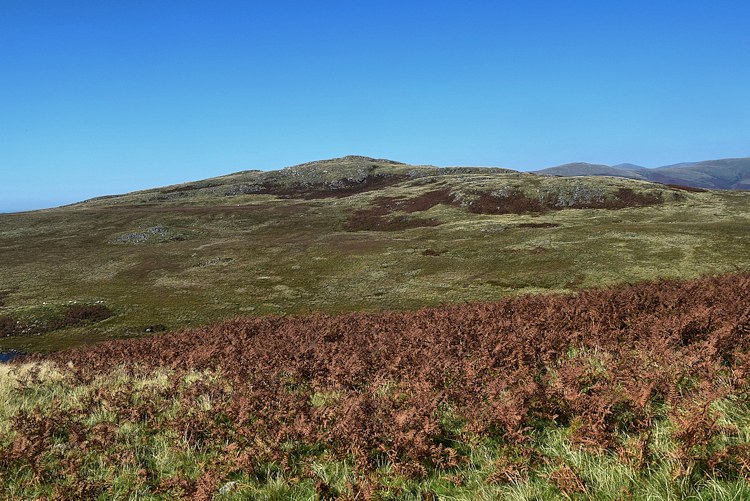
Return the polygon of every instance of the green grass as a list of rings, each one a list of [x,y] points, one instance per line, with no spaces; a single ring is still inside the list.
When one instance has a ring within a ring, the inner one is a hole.
[[[35,475],[30,468],[12,469],[0,468],[0,494],[7,499],[24,499],[55,495],[91,497],[97,499],[173,499],[182,495],[180,479],[199,483],[204,473],[211,471],[211,479],[203,484],[209,497],[218,500],[261,499],[319,499],[326,496],[363,496],[366,491],[380,499],[418,500],[429,499],[481,500],[502,499],[627,499],[672,500],[746,499],[750,494],[750,485],[735,475],[708,474],[697,466],[685,470],[676,453],[669,408],[660,410],[649,431],[650,461],[639,465],[638,458],[619,455],[609,450],[589,449],[573,443],[575,423],[566,426],[544,421],[528,432],[524,443],[508,442],[499,437],[477,436],[462,430],[460,421],[451,421],[452,433],[462,438],[452,446],[461,450],[466,460],[457,466],[424,470],[423,475],[405,476],[384,460],[372,473],[362,473],[350,462],[335,458],[313,444],[289,444],[290,462],[284,466],[271,462],[257,468],[228,470],[212,466],[226,463],[233,453],[213,441],[210,446],[196,446],[161,424],[182,413],[210,412],[210,401],[199,409],[180,408],[180,395],[198,384],[210,386],[226,384],[219,372],[191,373],[183,376],[175,388],[170,386],[171,373],[163,368],[148,374],[118,370],[81,385],[50,364],[26,364],[12,370],[0,365],[0,445],[7,448],[15,434],[8,424],[21,409],[53,414],[56,407],[75,417],[64,426],[80,423],[90,438],[97,426],[110,426],[105,447],[67,446],[72,437],[60,426],[53,448],[43,451],[48,474]],[[750,433],[750,406],[744,398],[719,400],[714,406],[727,432],[716,436],[716,446],[746,443]],[[135,409],[150,403],[158,411],[147,418],[134,413],[130,418],[107,412],[105,398],[97,406],[85,405],[90,397],[104,390],[112,399],[125,392]],[[640,437],[623,433],[620,439],[621,451]],[[317,395],[321,406],[336,395]],[[65,465],[76,464],[67,475]],[[29,379],[28,375],[37,370],[37,377]]]

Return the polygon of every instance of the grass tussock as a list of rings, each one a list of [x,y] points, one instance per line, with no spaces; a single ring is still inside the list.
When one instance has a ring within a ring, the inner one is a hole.
[[[321,315],[239,319],[212,327],[128,341],[117,341],[23,361],[0,369],[0,486],[4,498],[287,499],[433,499],[449,496],[460,499],[598,498],[707,499],[748,497],[750,474],[750,305],[750,274],[735,275],[684,282],[670,281],[583,292],[576,295],[530,296],[506,301],[377,314]]]

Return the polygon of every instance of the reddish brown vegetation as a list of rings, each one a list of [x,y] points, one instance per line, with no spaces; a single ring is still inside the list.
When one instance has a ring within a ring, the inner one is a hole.
[[[388,217],[393,212],[398,211],[409,213],[424,211],[441,203],[450,203],[453,199],[448,188],[425,193],[416,197],[408,199],[397,197],[379,197],[375,199],[371,208],[357,211],[351,215],[344,227],[349,231],[395,231],[412,228],[439,225],[440,223],[434,219],[416,218],[407,218],[399,215]]]
[[[556,486],[566,498],[570,498],[570,495],[584,493],[586,492],[586,487],[582,478],[572,469],[567,465],[563,465],[552,472],[549,476],[549,478]]]
[[[604,197],[581,200],[568,200],[563,204],[553,192],[541,197],[533,198],[518,190],[508,192],[502,196],[487,192],[475,193],[473,201],[466,203],[466,208],[469,212],[479,214],[514,214],[541,213],[568,208],[577,209],[617,209],[655,205],[663,202],[661,194],[638,193],[628,188],[620,188],[610,197]],[[448,188],[441,188],[412,198],[392,197],[377,197],[370,208],[357,211],[349,217],[344,227],[349,231],[394,231],[411,228],[440,225],[439,221],[432,219],[406,218],[400,215],[392,216],[394,212],[414,213],[427,210],[439,204],[461,207],[463,203],[455,197]],[[520,223],[519,228],[546,228],[560,226],[554,223]]]
[[[51,329],[57,329],[72,326],[79,325],[83,323],[96,322],[104,320],[112,315],[111,310],[107,307],[100,304],[94,305],[79,305],[69,306],[61,317],[55,319],[51,324]]]
[[[444,188],[431,191],[409,199],[393,199],[396,209],[409,213],[424,211],[429,209],[439,204],[445,204],[447,205],[455,203],[454,197],[451,193],[449,188]]]
[[[651,425],[666,404],[681,425],[677,437],[685,464],[703,461],[707,468],[723,468],[736,473],[743,470],[749,451],[708,448],[719,430],[707,404],[729,393],[744,394],[750,372],[750,273],[684,282],[669,281],[603,290],[588,290],[575,295],[533,296],[493,303],[447,306],[410,312],[364,313],[239,319],[212,327],[136,340],[116,341],[50,356],[84,383],[122,364],[138,373],[163,366],[175,370],[171,389],[156,390],[152,401],[133,406],[127,394],[102,391],[92,397],[91,405],[105,405],[122,418],[147,422],[151,427],[172,429],[196,447],[228,447],[218,471],[235,471],[276,459],[283,466],[290,457],[289,444],[315,444],[343,457],[353,457],[361,469],[371,469],[380,458],[388,458],[403,474],[423,475],[428,467],[447,467],[464,462],[459,434],[469,432],[502,437],[522,447],[528,429],[552,421],[573,426],[575,440],[588,447],[613,449],[642,467],[648,466]],[[17,418],[18,442],[1,453],[4,464],[34,462],[40,448],[48,447],[51,439],[38,433],[85,433],[54,412],[42,416],[22,412]],[[155,422],[162,400],[178,393],[181,374],[198,369],[218,369],[230,385],[199,382],[180,393],[185,414]],[[551,479],[570,492],[583,489],[573,471],[559,469]],[[616,437],[622,432],[643,437],[637,454],[622,448]],[[315,395],[329,395],[327,405],[313,405]],[[213,408],[203,412],[198,402],[209,397]],[[87,445],[106,439],[86,436]],[[501,475],[516,475],[510,465]]]

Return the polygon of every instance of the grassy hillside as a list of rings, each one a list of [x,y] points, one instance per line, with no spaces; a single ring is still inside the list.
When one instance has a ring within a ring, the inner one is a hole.
[[[361,157],[347,157],[270,172],[250,171],[202,181],[95,200],[50,210],[0,216],[0,349],[53,350],[112,338],[140,336],[247,315],[398,309],[499,298],[526,293],[570,291],[593,286],[637,282],[661,277],[688,278],[750,268],[749,242],[750,194],[735,192],[690,192],[635,180],[608,178],[551,178],[498,169],[420,167]]]
[[[202,329],[135,340],[114,341],[0,368],[0,497],[7,499],[464,499],[748,499],[750,495],[750,380],[750,273],[684,282],[666,281],[565,295],[531,296],[492,303],[448,306],[404,312],[241,319]]]

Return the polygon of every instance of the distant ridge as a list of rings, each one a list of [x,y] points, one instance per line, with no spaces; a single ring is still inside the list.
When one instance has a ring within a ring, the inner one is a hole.
[[[643,170],[648,168],[642,166],[629,163],[623,163],[612,166],[617,169],[630,170]]]
[[[317,160],[289,166],[276,170],[244,170],[216,177],[144,190],[122,195],[106,195],[77,203],[99,202],[126,203],[134,197],[144,203],[160,204],[177,202],[182,203],[207,197],[264,194],[286,197],[318,198],[341,197],[363,192],[377,190],[409,180],[459,175],[480,175],[488,177],[510,174],[523,174],[515,170],[497,167],[438,167],[431,165],[413,165],[393,160],[359,155],[348,155],[336,158]],[[730,158],[724,159],[674,164],[657,168],[646,168],[635,164],[621,163],[613,166],[580,162],[569,163],[527,173],[545,176],[567,177],[586,176],[602,176],[637,180],[695,189],[717,189],[750,190],[750,158]]]
[[[568,177],[573,176],[610,176],[645,180],[653,182],[697,188],[710,189],[750,190],[750,158],[745,157],[681,163],[651,169],[632,164],[620,164],[612,166],[579,162],[566,164],[539,170],[533,172],[537,174]]]
[[[638,173],[631,170],[609,166],[601,164],[593,164],[581,162],[570,163],[537,171],[535,173],[539,174],[561,176],[565,177],[574,176],[610,176],[644,180],[646,179]]]

